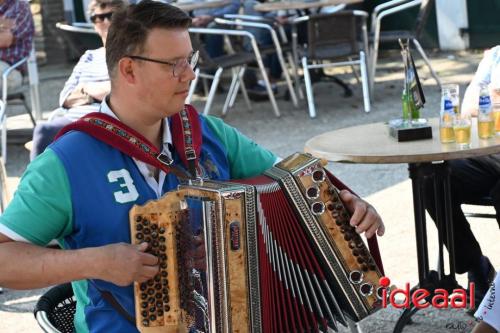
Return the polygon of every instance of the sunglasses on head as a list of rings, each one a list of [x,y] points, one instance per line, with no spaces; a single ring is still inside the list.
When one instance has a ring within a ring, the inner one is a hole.
[[[90,20],[92,23],[103,22],[106,18],[109,22],[110,21],[113,14],[113,12],[109,12],[105,13],[99,14],[94,14],[90,16]]]

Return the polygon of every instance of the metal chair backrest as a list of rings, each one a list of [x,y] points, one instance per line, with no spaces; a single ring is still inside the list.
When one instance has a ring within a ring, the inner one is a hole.
[[[418,14],[416,20],[415,28],[414,33],[415,38],[419,39],[424,28],[431,10],[435,3],[435,0],[422,0]]]
[[[39,298],[34,310],[34,314],[39,325],[47,333],[70,333],[74,332],[74,317],[76,310],[76,301],[74,297],[72,287],[70,283],[54,286]]]
[[[342,11],[337,13],[327,14],[310,15],[308,22],[308,57],[312,59],[328,59],[356,54],[359,54],[359,21],[352,11]],[[325,50],[330,50],[333,52],[325,52]]]

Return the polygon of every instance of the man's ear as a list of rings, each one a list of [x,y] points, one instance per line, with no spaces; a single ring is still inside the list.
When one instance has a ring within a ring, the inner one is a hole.
[[[121,76],[130,84],[134,84],[136,81],[136,77],[135,72],[137,68],[136,64],[135,63],[132,59],[125,57],[121,59],[120,60],[118,64],[118,70]]]

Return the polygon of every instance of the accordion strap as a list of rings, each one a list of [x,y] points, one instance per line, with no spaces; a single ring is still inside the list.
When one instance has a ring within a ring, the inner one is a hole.
[[[368,245],[370,252],[382,275],[385,275],[382,261],[379,248],[377,239],[376,234],[374,236],[368,239],[367,238]],[[333,184],[336,187],[340,190],[346,189],[353,193],[355,192],[351,191],[348,187],[332,174],[326,170],[325,170],[330,180]]]
[[[122,123],[118,120],[110,116],[100,112],[90,113],[60,130],[55,139],[56,140],[64,134],[70,131],[75,130],[84,132],[103,142],[108,144],[127,155],[142,161],[166,172],[175,174],[179,179],[193,179],[198,176],[197,165],[197,158],[200,154],[202,139],[201,128],[197,112],[191,105],[185,105],[184,109],[171,117],[171,122],[174,146],[184,164],[190,172],[188,173],[177,166],[173,165],[173,159],[163,153],[143,136],[138,132]]]

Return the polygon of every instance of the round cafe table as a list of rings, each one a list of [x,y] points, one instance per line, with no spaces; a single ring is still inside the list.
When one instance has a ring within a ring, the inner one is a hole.
[[[282,10],[303,10],[307,9],[318,8],[328,6],[333,6],[343,4],[349,4],[360,3],[364,0],[323,0],[309,1],[278,1],[261,3],[254,6],[254,9],[257,11],[266,12]]]
[[[432,139],[403,142],[398,142],[390,136],[387,124],[381,122],[340,129],[315,136],[306,142],[305,151],[317,157],[336,162],[373,164],[404,163],[409,163],[409,176],[412,181],[413,202],[416,236],[418,270],[419,276],[419,286],[432,292],[438,288],[443,288],[449,292],[459,287],[455,277],[455,258],[451,201],[452,194],[450,190],[448,161],[492,154],[500,153],[500,137],[497,136],[487,140],[479,139],[477,133],[477,121],[474,117],[471,130],[471,147],[463,148],[455,143],[440,144],[438,119],[430,119],[433,135]],[[427,244],[425,212],[425,198],[424,179],[433,180],[437,211],[436,225],[438,230],[439,254],[437,271],[429,270],[429,262]],[[401,332],[403,328],[417,309],[411,308],[404,311],[396,324],[394,332]],[[448,245],[449,259],[449,274],[445,275],[443,250],[445,238]]]
[[[176,1],[171,4],[187,12],[190,12],[198,9],[202,9],[215,8],[226,6],[232,2],[229,0],[208,0],[203,1],[198,1],[200,2],[192,1]]]

